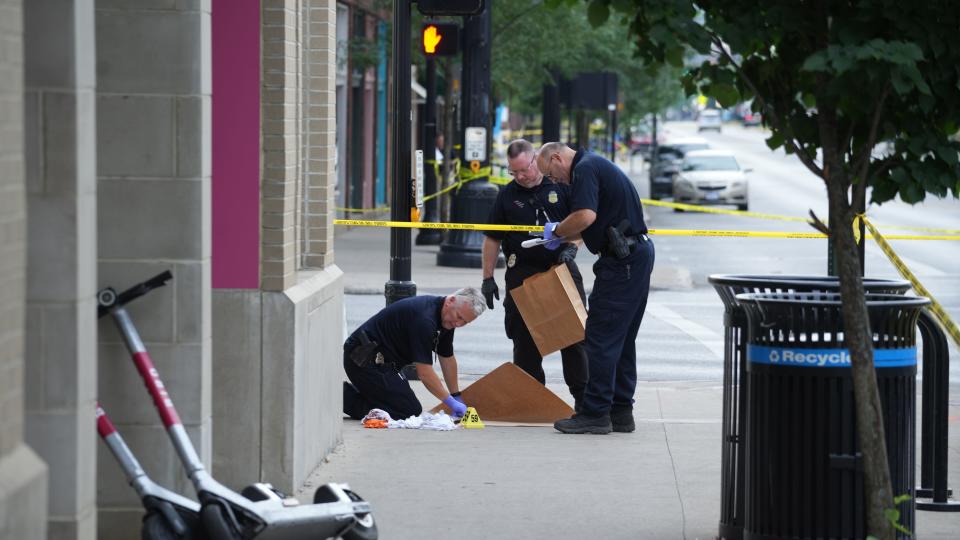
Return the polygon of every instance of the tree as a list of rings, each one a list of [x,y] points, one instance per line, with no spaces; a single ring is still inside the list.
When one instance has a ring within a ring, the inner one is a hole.
[[[621,114],[621,123],[627,125],[638,120],[648,113],[657,112],[674,103],[681,92],[679,81],[680,70],[672,66],[659,64],[644,65],[636,59],[624,40],[625,27],[615,20],[593,28],[587,18],[586,6],[572,3],[565,9],[551,9],[552,3],[541,0],[497,0],[492,3],[493,14],[491,71],[495,94],[514,109],[539,115],[542,86],[553,81],[555,73],[570,78],[581,72],[605,70],[617,72],[624,110]]]
[[[751,98],[773,133],[766,143],[773,149],[783,147],[825,182],[830,210],[829,226],[814,218],[814,225],[829,236],[839,271],[846,345],[851,350],[858,434],[863,454],[868,533],[881,538],[893,538],[893,528],[883,511],[894,508],[885,449],[881,411],[873,364],[872,344],[853,223],[868,194],[875,205],[897,198],[912,204],[923,200],[926,194],[957,197],[960,190],[957,133],[960,122],[960,46],[955,37],[960,24],[960,8],[950,0],[905,3],[898,0],[767,0],[586,0],[591,23],[604,24],[614,11],[627,19],[632,38],[642,59],[680,66],[687,47],[709,58],[685,74],[684,84],[688,94],[699,90],[726,106]],[[886,143],[887,152],[877,152],[878,143]],[[578,0],[552,0],[556,3],[576,4]]]

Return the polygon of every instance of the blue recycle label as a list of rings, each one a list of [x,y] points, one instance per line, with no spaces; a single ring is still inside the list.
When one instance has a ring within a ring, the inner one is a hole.
[[[747,358],[750,363],[779,366],[821,368],[851,368],[851,359],[849,351],[844,348],[787,348],[752,345],[747,345]],[[915,366],[917,362],[916,347],[897,349],[874,349],[874,364],[876,368],[886,368]]]

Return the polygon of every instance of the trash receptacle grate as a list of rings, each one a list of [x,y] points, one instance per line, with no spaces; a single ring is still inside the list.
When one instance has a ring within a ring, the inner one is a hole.
[[[743,439],[746,387],[745,369],[746,355],[746,315],[735,298],[738,293],[783,293],[839,290],[839,278],[828,276],[789,275],[728,275],[716,274],[709,277],[725,307],[724,320],[724,358],[721,467],[721,513],[719,525],[719,538],[738,540],[742,537],[744,505],[743,469],[744,465]],[[876,293],[903,294],[911,288],[909,281],[863,278],[864,287],[867,292]],[[842,335],[830,339],[842,341]]]
[[[746,377],[747,381],[744,482],[744,538],[863,538],[865,521],[862,469],[857,438],[849,353],[843,346],[842,306],[838,293],[739,294],[736,299],[748,315]],[[873,336],[874,358],[882,407],[891,479],[895,495],[913,494],[916,387],[916,320],[929,299],[885,294],[867,294],[866,301]],[[914,509],[912,501],[902,504],[900,522],[908,529],[913,529]]]

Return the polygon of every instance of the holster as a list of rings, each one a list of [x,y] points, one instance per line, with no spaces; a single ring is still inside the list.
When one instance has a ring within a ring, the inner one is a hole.
[[[608,251],[618,259],[625,259],[631,254],[631,247],[637,243],[636,237],[628,237],[626,233],[630,226],[629,221],[625,219],[616,227],[607,227]]]
[[[361,331],[356,334],[360,343],[350,351],[349,355],[351,359],[357,366],[362,367],[372,364],[381,365],[384,363],[384,357],[382,353],[377,350],[378,346],[377,342],[369,339],[365,332]]]

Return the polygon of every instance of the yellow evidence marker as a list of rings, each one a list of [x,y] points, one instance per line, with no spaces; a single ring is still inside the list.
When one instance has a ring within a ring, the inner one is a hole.
[[[471,429],[481,429],[486,427],[473,407],[468,407],[466,412],[460,421],[459,425],[464,428]]]

